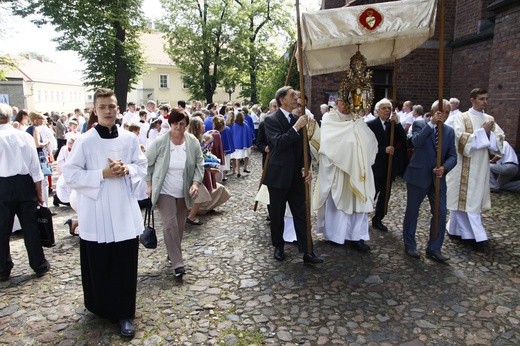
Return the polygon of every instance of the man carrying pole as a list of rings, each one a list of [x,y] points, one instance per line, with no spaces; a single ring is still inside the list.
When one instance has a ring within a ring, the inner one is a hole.
[[[420,205],[427,195],[430,203],[432,214],[430,225],[430,235],[425,255],[438,262],[446,262],[449,258],[442,255],[441,248],[444,240],[446,216],[446,174],[457,164],[454,130],[447,126],[443,126],[449,113],[449,104],[448,100],[443,100],[443,112],[439,111],[439,101],[434,102],[431,109],[432,117],[428,124],[424,120],[414,121],[412,131],[413,135],[412,140],[414,151],[411,160],[403,177],[407,185],[407,203],[403,226],[403,237],[406,254],[414,258],[419,258],[415,236]],[[438,216],[437,222],[434,221],[435,192],[437,184],[441,184],[439,189]],[[437,155],[439,145],[441,154],[441,166],[437,167]],[[442,126],[443,130],[439,131]]]
[[[285,259],[283,234],[285,209],[288,202],[293,216],[299,251],[304,254],[303,259],[305,264],[315,264],[324,262],[312,250],[312,240],[307,235],[307,228],[305,188],[305,184],[310,184],[311,174],[304,175],[304,160],[302,132],[309,120],[305,114],[296,119],[291,111],[297,107],[297,93],[291,86],[285,86],[277,90],[275,97],[279,109],[274,113],[266,117],[264,122],[267,140],[270,144],[270,158],[267,165],[263,182],[268,187],[269,193],[272,243],[275,248],[273,257],[280,262]]]
[[[395,148],[390,143],[391,122],[394,122],[395,140],[402,141],[406,141],[406,133],[398,120],[397,114],[392,111],[392,102],[385,98],[376,103],[375,107],[378,117],[366,123],[371,130],[372,130],[376,137],[378,144],[378,149],[374,165],[372,167],[375,185],[375,196],[377,199],[375,213],[372,219],[372,228],[387,232],[388,228],[381,222],[385,215],[385,199],[386,195],[390,196],[391,188],[391,184],[387,184],[387,178],[389,174],[392,181],[396,173],[393,167],[388,170],[388,163],[390,156],[394,154]]]

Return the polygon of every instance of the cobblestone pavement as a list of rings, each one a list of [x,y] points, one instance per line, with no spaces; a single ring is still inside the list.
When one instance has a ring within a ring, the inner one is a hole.
[[[399,180],[394,186],[389,215],[385,220],[391,232],[370,231],[372,252],[363,255],[349,247],[331,244],[314,234],[316,251],[326,262],[316,267],[305,266],[294,245],[286,246],[287,259],[280,263],[273,259],[265,208],[261,206],[258,212],[251,211],[260,173],[259,155],[254,152],[252,174],[240,178],[230,177],[226,185],[234,196],[214,214],[202,217],[203,226],[189,226],[184,241],[184,250],[187,273],[182,283],[176,280],[167,262],[161,225],[155,216],[160,245],[154,250],[140,248],[136,326],[136,337],[130,341],[119,336],[118,324],[98,318],[84,309],[80,274],[78,238],[70,236],[63,222],[74,214],[69,207],[54,208],[58,213],[54,220],[57,245],[44,251],[52,266],[48,274],[38,279],[29,267],[21,235],[13,235],[11,250],[15,264],[10,281],[0,283],[0,343],[16,345],[50,344],[57,345],[106,345],[110,344],[161,345],[186,345],[209,344],[232,345],[347,345],[516,345],[520,344],[520,304],[519,283],[520,239],[518,232],[520,196],[510,193],[492,194],[493,209],[483,215],[484,224],[490,235],[491,251],[487,254],[477,253],[465,244],[446,239],[443,253],[451,257],[448,265],[440,265],[424,257],[429,207],[424,203],[420,217],[417,237],[422,258],[417,261],[404,255],[400,230],[405,206],[405,185]]]

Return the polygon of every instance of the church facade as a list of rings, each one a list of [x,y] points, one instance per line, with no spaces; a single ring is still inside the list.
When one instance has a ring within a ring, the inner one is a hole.
[[[401,103],[409,99],[415,104],[421,104],[426,110],[438,96],[439,54],[439,43],[443,42],[445,49],[444,60],[444,77],[443,90],[444,98],[456,97],[461,101],[460,108],[463,112],[470,107],[469,92],[476,87],[486,88],[489,92],[489,108],[485,111],[494,116],[506,134],[506,138],[513,147],[520,150],[520,59],[520,35],[518,27],[520,20],[520,2],[516,0],[445,0],[445,34],[442,42],[439,38],[439,9],[438,11],[435,35],[420,47],[404,58],[399,60],[396,65],[390,64],[371,67],[374,71],[375,100],[392,96],[393,82],[393,74],[396,73],[397,99]],[[311,102],[313,114],[320,114],[319,105],[327,102],[330,94],[336,92],[345,72],[305,77],[305,90]],[[323,0],[322,9],[372,4],[384,1],[370,0]]]

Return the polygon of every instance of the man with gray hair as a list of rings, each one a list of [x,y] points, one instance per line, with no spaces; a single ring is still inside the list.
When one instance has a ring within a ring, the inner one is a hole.
[[[14,265],[10,255],[9,241],[15,213],[18,217],[23,231],[24,240],[29,259],[30,266],[36,273],[36,277],[41,277],[49,270],[50,266],[44,255],[37,223],[36,212],[38,204],[43,204],[42,190],[41,185],[44,178],[37,153],[34,138],[26,132],[14,129],[9,123],[12,112],[11,106],[0,104],[0,281],[5,281],[9,279],[11,271]]]
[[[375,104],[375,110],[379,117],[367,122],[368,127],[373,131],[377,139],[378,145],[378,149],[374,165],[372,167],[374,176],[375,188],[377,200],[375,213],[372,219],[372,227],[386,233],[389,229],[381,222],[385,215],[384,211],[385,207],[386,186],[388,167],[388,156],[394,155],[395,147],[390,145],[390,131],[391,125],[390,121],[394,121],[395,131],[395,141],[406,141],[406,133],[399,122],[397,114],[392,111],[392,104],[390,100],[384,98]],[[396,165],[394,165],[391,172],[392,176],[392,182],[397,172]],[[391,191],[387,191],[389,196]]]
[[[323,118],[329,111],[329,106],[326,104],[321,104],[320,107],[320,111],[322,118],[323,120]]]
[[[443,126],[449,111],[449,104],[447,100],[443,100],[443,112],[439,111],[439,102],[435,101],[431,108],[432,117],[430,121],[416,120],[412,126],[412,142],[414,149],[411,160],[403,177],[407,187],[407,199],[406,210],[403,225],[403,237],[406,254],[414,258],[420,258],[415,237],[420,206],[426,195],[429,201],[432,218],[430,224],[430,235],[426,250],[426,256],[438,262],[446,262],[449,258],[442,255],[441,250],[444,239],[447,209],[446,204],[446,174],[457,164],[457,157],[455,145],[455,136],[452,128]],[[440,186],[437,230],[433,229],[433,214],[435,203],[435,192],[438,176]],[[438,143],[441,143],[441,166],[437,167],[437,155]],[[439,140],[439,130],[442,126],[442,132],[441,142]]]
[[[298,107],[297,93],[291,86],[285,86],[277,90],[275,97],[279,109],[265,118],[265,131],[270,153],[270,158],[266,169],[263,183],[268,187],[269,194],[272,244],[275,248],[274,253],[274,258],[282,262],[285,258],[283,234],[284,230],[284,219],[287,202],[293,215],[299,252],[304,253],[303,260],[305,264],[315,264],[324,262],[312,251],[308,251],[312,246],[312,239],[307,239],[307,224],[305,204],[305,184],[310,184],[311,178],[310,170],[304,177],[304,159],[302,135],[308,122],[308,115],[303,115],[297,118],[291,112]]]
[[[459,99],[455,98],[450,98],[449,103],[450,108],[450,112],[448,118],[445,122],[445,125],[449,126],[453,128],[454,124],[455,121],[458,115],[462,113],[459,109],[459,105],[460,103]]]

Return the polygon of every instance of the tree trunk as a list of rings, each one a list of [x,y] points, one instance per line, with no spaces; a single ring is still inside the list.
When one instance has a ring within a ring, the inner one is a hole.
[[[255,51],[251,52],[250,61],[250,100],[253,104],[257,104],[258,102],[257,78],[256,56],[255,55]]]
[[[126,33],[125,31],[119,22],[114,22],[113,25],[116,32],[115,54],[114,58],[116,63],[116,68],[114,82],[114,90],[118,103],[121,113],[125,112],[127,104],[127,96],[129,88],[130,74],[127,67],[125,54],[124,50],[123,45],[126,39]]]

